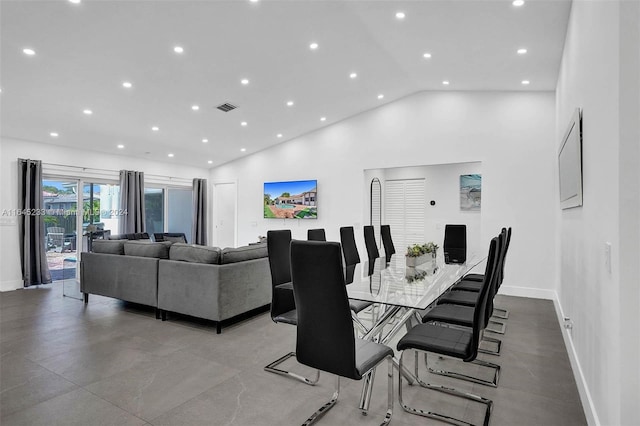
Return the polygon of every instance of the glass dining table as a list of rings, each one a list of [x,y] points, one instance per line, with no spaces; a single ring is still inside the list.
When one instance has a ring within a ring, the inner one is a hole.
[[[402,328],[410,327],[409,322],[418,315],[417,311],[426,309],[462,277],[486,260],[486,255],[469,253],[466,262],[461,264],[446,264],[442,255],[414,267],[407,267],[404,256],[393,256],[388,265],[383,257],[375,259],[372,263],[364,262],[351,271],[347,271],[347,293],[349,298],[376,303],[379,308],[377,314],[372,316],[372,326],[361,338],[387,344]],[[365,377],[359,409],[366,415],[369,405],[375,370]],[[412,384],[416,379],[411,372],[404,368],[401,372]],[[399,368],[398,360],[394,358],[394,364]]]

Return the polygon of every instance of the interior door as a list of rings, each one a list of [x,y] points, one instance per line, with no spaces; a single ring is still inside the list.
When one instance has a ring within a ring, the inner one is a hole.
[[[213,204],[214,220],[214,237],[213,246],[223,247],[236,247],[236,220],[237,190],[235,181],[226,183],[218,183],[214,184]]]

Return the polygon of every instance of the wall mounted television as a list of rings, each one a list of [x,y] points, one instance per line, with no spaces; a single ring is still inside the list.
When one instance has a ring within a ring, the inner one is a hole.
[[[582,206],[583,201],[582,188],[582,134],[581,111],[577,107],[572,116],[567,129],[561,142],[558,155],[560,195],[560,204],[562,209],[565,209]]]
[[[263,202],[264,210],[264,218],[289,219],[317,219],[317,180],[298,180],[300,181],[264,182],[264,198]]]

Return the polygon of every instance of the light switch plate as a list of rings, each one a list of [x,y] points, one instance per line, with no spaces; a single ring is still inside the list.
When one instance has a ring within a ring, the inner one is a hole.
[[[604,248],[605,262],[605,269],[608,274],[612,274],[611,255],[611,243],[609,242],[605,242]]]

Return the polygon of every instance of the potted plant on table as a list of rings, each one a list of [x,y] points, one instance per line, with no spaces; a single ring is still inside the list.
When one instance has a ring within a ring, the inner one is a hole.
[[[424,244],[416,244],[407,247],[407,251],[405,255],[406,261],[406,266],[410,267],[414,267],[421,264],[425,263],[430,260],[433,262],[435,262],[438,245],[433,242],[429,242]]]

